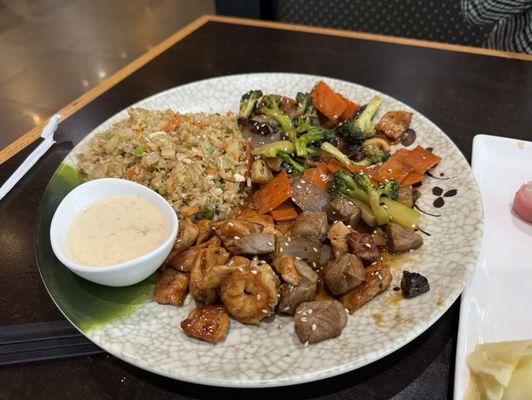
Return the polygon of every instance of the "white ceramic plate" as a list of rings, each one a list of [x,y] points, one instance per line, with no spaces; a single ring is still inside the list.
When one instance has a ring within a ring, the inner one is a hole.
[[[465,362],[466,357],[478,343],[527,339],[532,339],[532,312],[530,312],[530,293],[532,286],[532,225],[522,220],[512,212],[512,204],[515,193],[523,183],[532,180],[532,142],[485,135],[476,135],[473,144],[472,167],[481,191],[485,212],[484,235],[482,249],[470,283],[462,294],[460,319],[455,372],[455,399],[462,399],[469,380],[469,371]]]
[[[243,387],[256,387],[288,385],[321,379],[355,369],[377,360],[407,344],[434,323],[458,297],[468,279],[479,252],[482,229],[482,208],[479,192],[468,164],[460,151],[442,131],[424,116],[397,100],[371,89],[356,84],[324,77],[296,74],[268,73],[229,76],[200,81],[166,91],[139,102],[135,105],[154,109],[169,108],[183,112],[237,112],[240,96],[251,89],[260,89],[266,93],[278,93],[294,97],[298,91],[309,91],[317,80],[323,79],[343,95],[363,104],[379,93],[383,101],[378,117],[388,110],[403,110],[414,112],[412,127],[418,134],[416,144],[432,148],[443,160],[433,173],[436,178],[427,177],[421,189],[423,194],[418,203],[419,208],[433,215],[424,215],[421,226],[431,236],[425,236],[425,244],[421,249],[403,256],[392,265],[394,279],[390,289],[353,314],[340,337],[305,347],[297,340],[291,317],[276,317],[257,326],[245,326],[233,320],[227,340],[215,346],[187,337],[178,326],[194,305],[189,297],[182,308],[159,305],[149,298],[133,311],[121,318],[94,325],[79,325],[80,311],[88,302],[97,300],[94,288],[84,304],[72,305],[72,313],[67,308],[73,301],[60,294],[61,287],[50,274],[43,273],[43,278],[52,296],[67,317],[73,321],[88,338],[110,353],[141,368],[176,379],[211,385]],[[391,288],[398,286],[403,269],[418,271],[428,277],[432,290],[428,293],[410,300],[402,300]],[[123,110],[90,133],[88,138],[126,116]],[[74,164],[77,147],[66,161]],[[44,255],[39,267],[44,271],[48,262]],[[98,321],[98,313],[94,311],[93,320]],[[77,290],[86,290],[81,284]]]

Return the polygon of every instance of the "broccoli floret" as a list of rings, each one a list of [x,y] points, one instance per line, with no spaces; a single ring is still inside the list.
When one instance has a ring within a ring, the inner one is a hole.
[[[389,152],[385,152],[380,148],[376,146],[367,146],[363,148],[364,159],[358,162],[353,163],[354,165],[363,166],[369,166],[378,163],[386,161],[390,156]]]
[[[309,93],[298,92],[296,96],[297,106],[296,113],[295,111],[295,116],[313,117],[317,117],[317,112],[313,105],[311,97]]]
[[[279,124],[284,133],[288,136],[288,138],[296,147],[296,153],[299,155],[297,151],[297,135],[293,125],[291,119],[288,115],[284,114],[281,107],[281,103],[280,96],[276,95],[265,95],[262,99],[255,111],[257,113],[266,115],[276,120]]]
[[[367,204],[369,201],[367,193],[359,187],[353,178],[351,174],[345,171],[340,171],[335,172],[334,177],[329,189],[329,194],[333,197],[337,197],[343,195],[355,198]]]
[[[381,102],[380,97],[376,96],[369,103],[365,105],[360,113],[347,121],[338,129],[341,136],[354,143],[360,144],[365,140],[374,136],[375,134],[375,128],[372,120]]]
[[[328,142],[323,142],[320,148],[324,151],[330,154],[343,165],[347,167],[349,167],[352,165],[352,161],[344,154],[337,148],[330,143]]]
[[[323,141],[330,131],[319,126],[314,125],[309,117],[296,117],[293,121],[295,129],[297,133],[301,133],[297,140],[296,147],[296,155],[303,157],[308,157],[313,151],[309,146],[310,144]]]
[[[366,174],[362,172],[358,172],[353,175],[354,180],[359,188],[366,191],[368,196],[369,204],[374,214],[379,225],[383,225],[389,222],[390,216],[386,210],[381,204],[381,197],[385,196],[396,200],[398,192],[398,185],[395,180],[391,180],[384,182],[375,188],[372,182]]]
[[[286,163],[294,170],[301,173],[304,172],[305,168],[300,163],[293,159],[291,155],[289,153],[283,152],[278,152],[276,156],[280,158]]]
[[[240,117],[248,118],[255,109],[257,105],[259,99],[263,96],[263,92],[260,90],[251,90],[246,93],[241,97],[240,104]]]

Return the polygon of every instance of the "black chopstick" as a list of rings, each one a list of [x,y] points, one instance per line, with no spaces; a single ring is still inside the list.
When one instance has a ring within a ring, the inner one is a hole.
[[[87,339],[67,321],[54,321],[50,322],[3,326],[0,326],[0,366],[28,363],[43,361],[64,359],[78,357],[103,353],[104,351]]]

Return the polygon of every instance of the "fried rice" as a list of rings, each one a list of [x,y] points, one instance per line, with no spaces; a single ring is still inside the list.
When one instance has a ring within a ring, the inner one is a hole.
[[[156,190],[167,199],[178,213],[184,210],[197,210],[216,214],[214,218],[219,219],[231,216],[235,206],[243,203],[245,194],[242,189],[246,184],[250,184],[247,171],[250,157],[247,145],[247,141],[243,138],[233,115],[198,113],[179,114],[171,110],[155,111],[138,108],[128,109],[129,118],[119,121],[106,131],[98,133],[83,146],[77,156],[77,166],[86,176],[88,180],[106,177],[122,178],[134,181]]]

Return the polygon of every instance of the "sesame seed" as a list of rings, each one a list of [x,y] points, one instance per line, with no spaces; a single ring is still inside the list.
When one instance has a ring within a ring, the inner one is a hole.
[[[238,267],[238,269],[241,273],[242,272],[244,271],[242,267]]]
[[[314,252],[318,252],[318,249],[315,247],[312,248]]]
[[[349,314],[349,309],[345,308],[346,313]]]
[[[307,322],[308,320],[308,318],[306,317],[302,317],[301,320],[303,322]]]
[[[257,271],[256,270],[252,270],[251,273],[255,275],[257,274]]]
[[[260,310],[263,311],[261,312],[267,314],[268,312],[268,310],[264,309]]]
[[[284,326],[282,325],[284,324],[278,324],[277,327],[279,330],[282,330]]]
[[[315,331],[317,327],[316,324],[312,324],[311,328],[313,332],[314,331]]]
[[[367,243],[365,243],[365,245],[367,248],[371,248],[372,247],[371,244]]]
[[[236,240],[240,240],[240,237],[238,236],[234,236],[235,241]]]
[[[312,266],[316,268],[317,266],[316,262],[312,262]]]
[[[310,310],[309,308],[308,313],[310,316],[313,312],[313,310],[311,309]]]
[[[288,306],[287,306],[283,308],[283,311],[287,311],[291,308]]]
[[[272,242],[268,242],[266,243],[270,246],[273,246],[273,243]]]
[[[260,300],[261,297],[260,294],[257,294],[256,296],[257,300]]]
[[[309,343],[310,342],[306,341],[303,346],[306,347],[307,347]]]
[[[235,225],[231,222],[230,222],[227,224],[231,227],[232,227]]]
[[[296,257],[295,256],[296,260],[301,260],[301,257],[297,256]]]

